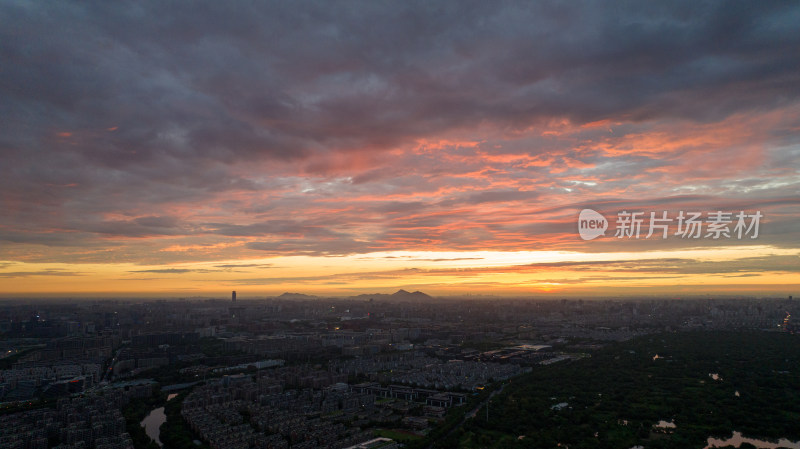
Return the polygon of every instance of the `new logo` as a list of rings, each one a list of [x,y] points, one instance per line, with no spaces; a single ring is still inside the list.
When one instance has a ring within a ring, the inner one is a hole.
[[[605,217],[593,210],[589,209],[585,209],[580,212],[578,223],[578,227],[580,236],[583,240],[592,240],[604,234],[608,227],[608,222]]]

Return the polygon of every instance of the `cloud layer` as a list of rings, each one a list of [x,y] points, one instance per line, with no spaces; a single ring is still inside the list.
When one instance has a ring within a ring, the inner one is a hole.
[[[10,1],[0,5],[0,136],[0,260],[36,263],[124,263],[148,265],[290,256],[344,256],[386,251],[570,250],[590,253],[712,247],[719,242],[670,239],[661,242],[602,239],[587,243],[577,238],[576,217],[581,208],[592,208],[613,217],[620,210],[663,211],[762,211],[765,216],[758,244],[798,249],[800,208],[800,33],[800,6],[785,2],[563,3],[338,2],[280,2],[230,6],[219,2],[61,3],[50,5]],[[178,274],[185,268],[161,267],[140,272]]]

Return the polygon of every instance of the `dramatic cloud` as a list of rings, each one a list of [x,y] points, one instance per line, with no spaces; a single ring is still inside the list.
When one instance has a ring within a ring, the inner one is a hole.
[[[215,267],[176,267],[171,264],[210,263],[229,273],[283,265],[253,259],[303,256],[337,258],[392,251],[570,251],[588,254],[748,245],[797,250],[800,239],[800,39],[800,6],[790,2],[671,2],[667,3],[523,2],[275,2],[229,5],[219,2],[64,2],[45,4],[11,0],[0,4],[0,208],[0,257],[11,271],[20,263],[119,264],[116,273],[198,274]],[[612,218],[623,210],[676,214],[682,210],[764,213],[758,240],[616,239],[610,236],[586,243],[577,237],[576,214],[587,207]],[[456,263],[481,258],[431,255],[406,261]],[[778,262],[753,259],[742,271]]]

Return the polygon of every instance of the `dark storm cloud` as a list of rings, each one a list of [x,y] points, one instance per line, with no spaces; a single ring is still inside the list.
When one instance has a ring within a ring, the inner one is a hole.
[[[278,236],[290,238],[330,239],[346,237],[346,234],[333,230],[331,226],[336,223],[329,222],[327,223],[319,223],[291,220],[267,220],[269,221],[260,222],[247,225],[240,225],[216,223],[206,225],[211,229],[211,233],[227,236],[239,237],[258,236]]]
[[[160,216],[145,216],[129,220],[112,220],[93,223],[89,222],[80,223],[76,228],[81,231],[118,236],[131,237],[143,237],[154,236],[177,235],[187,231],[186,225],[181,223],[180,220],[174,217]]]
[[[24,244],[33,244],[51,246],[55,247],[60,246],[85,245],[90,245],[90,235],[77,235],[77,233],[64,233],[42,232],[18,231],[0,230],[0,241]]]
[[[387,147],[405,139],[487,119],[521,125],[542,116],[569,116],[579,122],[623,115],[716,117],[797,97],[799,36],[792,31],[800,7],[785,2],[689,2],[664,4],[526,3],[336,3],[291,2],[232,7],[218,2],[184,3],[60,3],[53,5],[6,2],[0,11],[5,24],[0,50],[7,63],[0,76],[6,100],[1,107],[5,125],[4,151],[37,143],[39,153],[70,148],[67,142],[42,142],[47,131],[94,132],[87,144],[71,149],[91,163],[111,167],[153,163],[167,157],[221,160],[258,157],[301,158],[321,148]]]

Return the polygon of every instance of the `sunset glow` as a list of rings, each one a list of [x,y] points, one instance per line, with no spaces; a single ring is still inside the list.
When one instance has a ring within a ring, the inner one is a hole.
[[[491,2],[473,8],[420,11],[400,2],[362,8],[277,5],[257,11],[186,3],[98,5],[5,2],[1,9],[0,50],[4,61],[0,70],[0,296],[224,296],[236,289],[242,297],[273,296],[286,291],[337,296],[407,289],[438,295],[556,296],[703,295],[786,296],[800,288],[800,82],[796,4],[750,10],[730,22],[723,4],[690,14],[661,5],[623,7],[613,13],[571,3],[500,7]],[[582,209],[596,210],[612,221],[620,211],[667,212],[672,218],[682,211],[763,213],[758,238],[680,238],[672,222],[669,238],[618,238],[611,232],[591,242],[579,238],[577,218]]]

